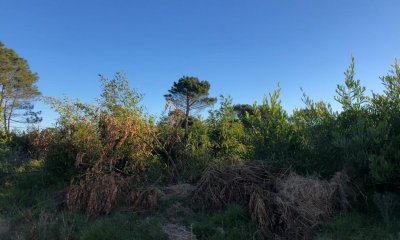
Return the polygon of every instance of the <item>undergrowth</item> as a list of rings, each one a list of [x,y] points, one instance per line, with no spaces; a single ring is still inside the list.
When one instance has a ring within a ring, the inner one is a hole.
[[[384,223],[378,216],[374,215],[367,215],[359,213],[354,212],[344,216],[339,215],[333,218],[332,221],[322,228],[315,238],[315,240],[331,240],[335,239],[346,240],[371,240],[382,239],[389,240],[400,239],[400,220],[395,220],[387,224]]]

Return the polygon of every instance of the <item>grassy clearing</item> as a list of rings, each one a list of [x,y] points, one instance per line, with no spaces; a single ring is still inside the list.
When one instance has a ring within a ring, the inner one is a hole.
[[[28,211],[24,211],[11,220],[12,229],[5,235],[1,238],[6,240],[21,239],[55,239],[88,240],[114,239],[118,240],[129,239],[166,239],[166,237],[161,231],[161,226],[164,220],[160,217],[142,217],[135,213],[126,213],[116,212],[110,215],[95,219],[89,218],[84,215],[76,213],[66,213],[68,212],[55,213],[43,212],[36,216]]]
[[[314,239],[317,240],[329,240],[333,239],[348,240],[370,240],[385,239],[389,240],[400,239],[400,221],[396,220],[392,221],[391,223],[385,224],[382,220],[375,216],[365,215],[358,213],[351,213],[345,216],[337,216],[333,218],[331,222],[324,226]]]
[[[227,210],[215,213],[207,213],[203,212],[197,213],[192,216],[192,221],[191,226],[194,233],[199,239],[221,240],[226,239],[238,240],[243,239],[263,239],[261,233],[257,228],[256,222],[252,220],[248,214],[245,209],[240,206],[236,205],[230,205]]]

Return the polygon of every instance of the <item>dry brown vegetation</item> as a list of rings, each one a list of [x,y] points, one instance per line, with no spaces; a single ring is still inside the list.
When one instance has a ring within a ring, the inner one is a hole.
[[[90,215],[94,216],[102,214],[108,214],[114,207],[131,186],[137,186],[141,181],[138,175],[127,174],[133,169],[137,171],[141,171],[145,169],[143,161],[148,145],[143,141],[139,141],[134,139],[139,133],[139,123],[133,119],[128,118],[123,121],[119,121],[115,118],[104,116],[102,120],[102,135],[103,141],[98,141],[90,125],[86,125],[85,137],[82,141],[84,151],[77,154],[75,165],[83,173],[77,178],[78,182],[70,186],[66,196],[68,209],[74,211],[84,211]],[[144,204],[143,208],[149,208],[154,205],[152,197],[155,191],[149,190],[144,191],[135,191],[130,194],[130,198],[136,200],[132,202],[135,207],[140,204]],[[136,162],[128,161],[127,154],[136,159]]]
[[[164,194],[159,188],[155,187],[150,187],[146,189],[140,189],[131,191],[128,198],[127,202],[130,207],[135,210],[148,211],[152,211],[156,209],[157,207],[158,202],[160,199]]]
[[[67,205],[69,210],[74,211],[84,211],[88,214],[94,216],[102,214],[108,214],[113,208],[116,202],[121,189],[121,183],[122,181],[120,176],[116,174],[108,174],[89,179],[85,179],[81,180],[78,184],[70,186],[69,190],[67,193]]]
[[[272,236],[281,238],[296,239],[307,239],[315,228],[319,226],[330,217],[338,203],[337,194],[340,194],[338,181],[333,181],[330,183],[326,181],[311,177],[306,178],[295,174],[284,174],[283,172],[271,169],[261,165],[237,168],[213,165],[206,170],[195,191],[193,196],[193,200],[202,205],[219,209],[227,207],[231,203],[238,203],[247,206],[251,215],[257,222],[260,229],[265,236]]]

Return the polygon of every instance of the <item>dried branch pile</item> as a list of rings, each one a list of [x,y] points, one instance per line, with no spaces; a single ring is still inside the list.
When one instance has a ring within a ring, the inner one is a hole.
[[[253,166],[242,168],[231,168],[221,165],[210,165],[204,172],[202,177],[198,183],[195,191],[194,192],[193,199],[202,205],[218,209],[226,207],[229,203],[248,203],[251,194],[257,189],[261,190],[264,189],[268,191],[274,191],[276,184],[276,180],[280,178],[282,174],[277,171],[271,172],[271,170],[260,166]]]
[[[148,187],[150,188],[139,190],[134,190],[130,193],[127,201],[128,205],[132,207],[134,210],[138,210],[151,211],[155,210],[157,207],[158,202],[160,199],[164,194],[159,188],[153,187]]]
[[[340,194],[338,185],[314,178],[307,178],[292,174],[285,175],[281,172],[261,166],[253,166],[238,168],[231,168],[213,165],[206,169],[202,178],[198,184],[193,196],[193,200],[201,205],[219,209],[224,208],[231,203],[238,203],[248,207],[250,214],[257,222],[260,229],[266,237],[271,237],[287,239],[308,239],[311,232],[330,216],[337,203],[336,193]]]
[[[82,179],[78,184],[70,186],[69,190],[67,193],[67,206],[69,210],[74,211],[83,211],[92,216],[96,216],[102,214],[108,214],[112,209],[117,200],[118,195],[120,192],[123,180],[120,175],[116,174],[110,174],[106,175],[99,175],[98,177],[89,179]]]
[[[114,207],[121,204],[125,204],[134,210],[147,211],[152,211],[156,209],[159,199],[163,196],[163,192],[159,188],[151,187],[144,189],[140,189],[136,188],[130,189],[132,184],[136,181],[134,177],[126,177],[116,173],[97,175],[87,179],[83,179],[77,184],[71,185],[66,195],[66,200],[67,206],[70,211],[80,212],[84,212],[91,216],[96,216],[110,213]]]

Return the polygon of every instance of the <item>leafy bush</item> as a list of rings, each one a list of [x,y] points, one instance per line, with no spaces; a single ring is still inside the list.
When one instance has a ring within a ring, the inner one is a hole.
[[[250,130],[251,152],[249,157],[252,159],[262,159],[268,164],[270,164],[276,167],[282,167],[286,168],[294,164],[301,145],[299,141],[298,137],[295,133],[295,128],[291,123],[288,115],[281,104],[280,98],[280,86],[278,89],[264,98],[263,102],[259,107],[254,103],[252,114],[248,113],[246,115],[246,120],[250,125]]]
[[[247,151],[246,143],[247,137],[243,124],[236,117],[232,103],[232,99],[230,97],[226,98],[221,95],[221,105],[218,110],[210,111],[210,115],[207,121],[210,128],[210,137],[213,156],[218,162],[222,162],[228,165],[243,164],[242,160],[246,157]]]
[[[76,157],[77,151],[75,147],[70,140],[61,136],[56,136],[51,142],[49,146],[49,150],[45,158],[44,163],[43,170],[47,176],[45,180],[49,185],[54,184],[59,184],[64,185],[70,181],[76,174],[76,170],[74,165]]]

